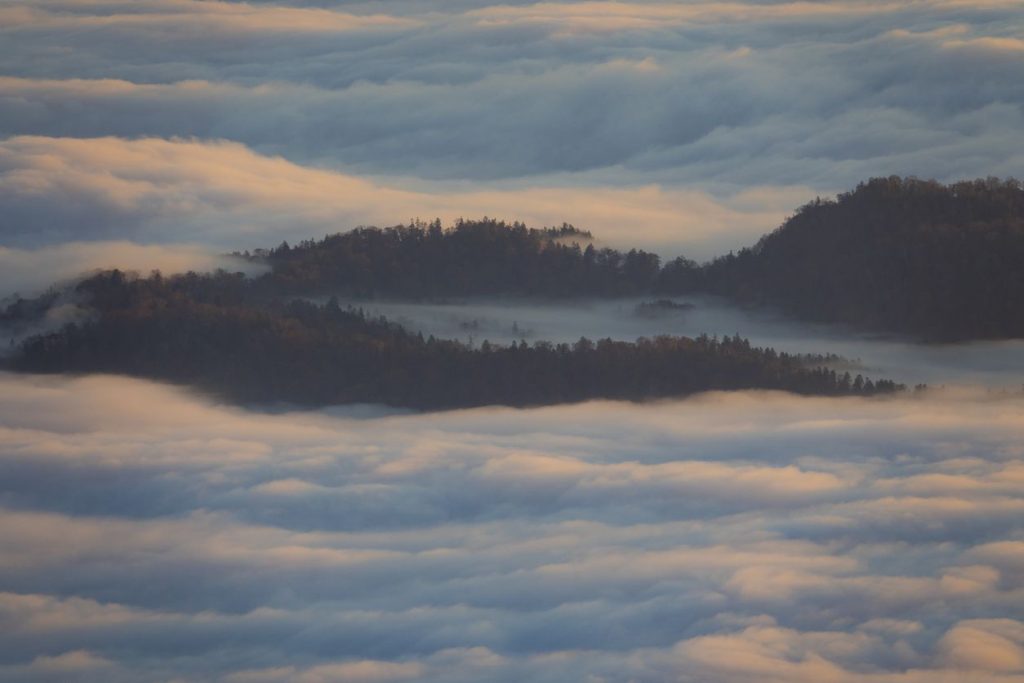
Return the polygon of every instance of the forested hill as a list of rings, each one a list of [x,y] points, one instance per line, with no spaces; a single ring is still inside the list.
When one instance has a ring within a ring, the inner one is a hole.
[[[1017,181],[984,180],[945,185],[934,182],[896,178],[874,179],[831,201],[816,201],[805,206],[777,230],[762,238],[754,247],[718,259],[695,272],[684,268],[679,282],[665,284],[676,291],[700,290],[723,294],[748,304],[770,304],[805,319],[843,323],[865,329],[899,332],[932,341],[1024,337],[1024,191]]]
[[[899,333],[930,342],[1024,337],[1024,191],[1017,181],[981,180],[950,185],[896,177],[871,180],[832,200],[817,200],[800,208],[787,222],[751,247],[702,265],[681,256],[661,266],[658,255],[638,249],[623,251],[597,246],[590,234],[568,225],[543,230],[495,220],[461,221],[446,229],[437,221],[381,229],[367,228],[242,255],[269,264],[269,271],[245,286],[251,300],[281,300],[289,297],[323,295],[425,299],[456,297],[513,296],[543,298],[654,295],[659,297],[700,293],[720,294],[747,305],[770,305],[802,319],[840,323],[864,330]],[[37,304],[22,300],[8,313],[0,313],[0,324]]]
[[[291,246],[285,243],[274,249],[257,251],[255,257],[265,259],[273,268],[262,280],[271,292],[296,294],[331,293],[368,297],[379,296],[422,298],[457,296],[509,295],[543,297],[590,296],[619,296],[649,292],[659,271],[659,256],[639,250],[619,251],[593,246],[591,234],[565,224],[561,228],[529,229],[523,224],[486,219],[460,222],[444,230],[439,221],[386,228],[362,228]]]
[[[272,267],[258,282],[267,295],[332,293],[361,297],[423,298],[485,296],[567,297],[689,294],[703,292],[721,294],[748,305],[771,305],[804,319],[841,323],[867,330],[899,333],[931,341],[1024,337],[1024,192],[1018,182],[991,179],[944,185],[935,182],[893,177],[871,180],[832,200],[817,200],[797,210],[795,215],[752,247],[702,265],[681,257],[661,266],[658,255],[638,249],[623,251],[595,246],[591,235],[570,226],[540,230],[494,220],[460,221],[445,230],[438,221],[382,229],[366,228],[249,254]]]
[[[10,369],[37,372],[109,372],[185,383],[238,402],[288,402],[307,405],[365,402],[426,409],[436,409],[496,404],[519,406],[550,404],[600,398],[636,400],[678,396],[713,389],[776,389],[818,395],[862,395],[890,392],[901,388],[890,381],[868,381],[822,367],[830,359],[789,355],[755,347],[739,337],[709,338],[662,337],[633,343],[581,340],[575,344],[525,343],[474,348],[454,341],[426,339],[382,319],[369,319],[359,312],[340,308],[333,300],[322,307],[302,300],[266,299],[254,283],[239,274],[219,273],[139,279],[112,270],[80,282],[74,294],[91,315],[86,321],[26,340],[9,362]],[[30,305],[7,316],[31,314]]]

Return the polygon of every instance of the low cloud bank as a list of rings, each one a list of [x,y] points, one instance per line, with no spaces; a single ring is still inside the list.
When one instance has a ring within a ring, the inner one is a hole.
[[[934,176],[940,179],[1020,173],[1022,19],[1015,3],[920,0],[913,2],[559,2],[502,4],[493,2],[257,3],[169,0],[82,2],[47,0],[4,7],[0,16],[0,57],[5,65],[0,95],[0,135],[171,137],[227,138],[295,161],[342,168],[359,176],[404,175],[433,180],[528,179],[553,174],[602,174],[606,185],[727,186],[733,191],[760,185],[811,186],[821,192],[844,189],[867,176],[892,173]]]
[[[396,223],[415,217],[497,214],[537,224],[571,221],[616,241],[705,256],[747,243],[816,194],[832,194],[878,174],[918,175],[943,180],[1021,174],[1024,89],[1021,12],[1015,2],[932,0],[909,2],[564,2],[499,4],[485,1],[357,3],[46,0],[0,7],[0,139],[2,244],[28,246],[77,239],[188,240],[233,247],[264,239],[303,238],[367,223]],[[167,141],[230,140],[239,146]]]
[[[240,144],[224,141],[101,138],[79,139],[20,137],[0,142],[0,206],[6,214],[0,240],[13,245],[55,244],[67,241],[126,239],[149,243],[198,242],[233,249],[275,246],[283,239],[299,240],[370,224],[395,225],[417,217],[447,221],[491,215],[541,226],[570,222],[594,232],[603,242],[626,247],[642,246],[672,255],[681,250],[708,255],[717,253],[726,245],[748,242],[777,225],[793,205],[809,197],[807,188],[754,188],[721,199],[697,190],[673,190],[657,186],[633,188],[594,186],[455,187],[450,185],[410,189],[323,169],[300,166],[279,157],[262,156]]]
[[[1024,398],[962,391],[873,400],[801,398],[771,393],[708,394],[683,401],[641,405],[598,403],[534,410],[487,409],[426,415],[373,414],[373,408],[268,415],[227,408],[162,385],[110,377],[66,378],[0,375],[0,543],[9,550],[0,559],[0,679],[118,681],[538,680],[742,681],[888,683],[964,680],[1005,683],[1024,679],[1024,544],[1020,532]]]
[[[117,268],[138,272],[144,276],[157,269],[165,274],[181,273],[189,271],[204,272],[222,268],[233,271],[256,273],[260,270],[246,261],[215,253],[208,248],[194,245],[144,245],[123,241],[99,241],[95,242],[69,242],[53,246],[30,249],[0,247],[0,297],[18,293],[24,296],[36,294],[50,286],[74,279],[95,270]]]

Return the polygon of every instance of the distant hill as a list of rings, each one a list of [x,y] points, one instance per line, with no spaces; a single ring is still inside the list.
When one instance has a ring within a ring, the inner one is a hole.
[[[336,305],[320,307],[296,299],[321,294],[415,299],[484,296],[563,297],[655,295],[659,300],[638,310],[642,315],[681,305],[664,297],[711,292],[750,306],[773,306],[796,317],[939,342],[1024,337],[1024,191],[1018,182],[992,179],[952,184],[892,177],[873,179],[832,200],[814,200],[752,247],[702,264],[680,257],[661,266],[657,255],[635,249],[624,252],[595,246],[591,234],[569,226],[539,230],[495,220],[460,221],[445,230],[438,221],[382,229],[368,228],[242,255],[269,264],[270,271],[254,279],[228,274],[138,278],[114,271],[85,278],[71,295],[53,290],[35,300],[17,299],[0,311],[0,324],[14,337],[33,327],[57,301],[76,300],[91,313],[52,333],[36,336],[14,350],[13,368],[26,370],[120,372],[196,384],[238,400],[322,403],[361,401],[425,408],[490,404],[528,405],[599,398],[644,399],[711,389],[770,388],[822,394],[869,393],[896,388],[891,382],[869,385],[808,367],[808,360],[751,347],[744,339],[664,338],[630,344],[616,342],[472,348],[451,341],[425,340],[386,321],[370,320]]]
[[[569,225],[541,230],[495,220],[460,221],[445,230],[438,221],[382,229],[367,228],[244,255],[269,264],[270,271],[254,279],[227,273],[142,278],[113,270],[86,278],[72,290],[53,290],[35,300],[17,299],[0,312],[0,324],[12,330],[27,330],[60,302],[76,301],[84,311],[73,323],[29,339],[13,350],[6,364],[12,369],[45,372],[116,372],[196,385],[232,400],[310,404],[373,402],[427,409],[497,404],[534,405],[599,398],[641,400],[718,389],[777,389],[823,395],[870,394],[900,389],[893,381],[853,378],[826,368],[835,359],[789,355],[754,347],[740,337],[664,337],[632,343],[582,340],[573,345],[548,343],[468,346],[455,341],[430,339],[332,303],[317,306],[300,297],[328,294],[415,299],[484,296],[562,297],[656,295],[640,313],[682,306],[664,296],[705,292],[726,296],[745,305],[775,307],[797,317],[943,342],[1024,337],[1024,193],[1019,182],[991,179],[951,184],[893,177],[872,179],[833,199],[812,201],[753,246],[702,264],[680,257],[661,266],[657,255],[635,249],[624,252],[595,246],[592,236]]]
[[[470,221],[461,220],[445,230],[438,221],[385,228],[363,228],[272,249],[249,254],[270,263],[272,271],[261,279],[266,288],[274,293],[312,294],[321,293],[367,297],[382,296],[419,299],[458,296],[514,296],[537,297],[620,296],[649,292],[659,270],[659,256],[640,250],[621,251],[594,247],[592,235],[566,224],[559,228],[529,229],[524,224],[485,219]]]
[[[718,293],[746,305],[769,305],[802,319],[845,324],[863,330],[897,333],[931,342],[1024,337],[1024,191],[1016,180],[985,179],[946,185],[931,181],[894,177],[872,179],[833,199],[812,201],[756,245],[703,264],[681,257],[661,265],[658,255],[635,248],[627,251],[596,247],[592,236],[569,225],[541,230],[490,219],[458,222],[447,230],[437,221],[381,229],[367,228],[249,254],[272,266],[261,282],[267,294],[324,294],[415,299],[480,296],[515,296],[547,298]]]
[[[548,343],[469,346],[456,341],[425,338],[382,319],[369,319],[359,311],[341,309],[333,299],[326,304],[263,297],[257,285],[240,274],[133,277],[117,270],[94,275],[78,284],[73,295],[90,314],[53,332],[38,335],[23,342],[8,363],[9,369],[33,372],[101,372],[133,375],[193,385],[235,402],[286,402],[309,405],[361,402],[425,409],[453,408],[495,404],[521,406],[551,404],[601,398],[635,400],[680,396],[706,390],[775,389],[817,395],[866,395],[896,391],[902,387],[886,380],[872,381],[823,367],[835,358],[791,355],[754,347],[741,337],[709,338],[663,337],[631,343],[582,339],[573,345]],[[9,317],[36,315],[44,304],[7,312]]]
[[[674,292],[703,291],[725,295],[745,304],[772,305],[803,319],[842,323],[862,329],[903,333],[923,340],[947,342],[980,339],[1024,337],[1024,193],[1019,182],[990,179],[944,185],[935,182],[894,177],[873,179],[832,200],[817,200],[800,208],[786,223],[749,248],[702,265],[668,263],[661,273],[662,288]]]

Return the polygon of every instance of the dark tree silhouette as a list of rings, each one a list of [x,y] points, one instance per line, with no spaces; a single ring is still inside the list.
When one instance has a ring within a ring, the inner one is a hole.
[[[416,299],[458,296],[603,297],[649,294],[660,296],[706,292],[724,295],[747,305],[772,305],[804,319],[843,323],[862,329],[899,333],[930,341],[1024,337],[1024,192],[1016,180],[987,179],[945,185],[932,181],[893,177],[873,179],[832,200],[816,200],[800,208],[786,223],[753,246],[701,265],[682,256],[659,267],[658,255],[638,250],[621,251],[593,246],[591,235],[568,226],[538,230],[494,220],[462,221],[445,230],[438,221],[383,229],[367,228],[255,253],[272,267],[260,281],[266,294],[342,294],[359,297],[381,296]]]
[[[566,224],[558,228],[530,229],[520,223],[507,223],[486,218],[478,221],[459,221],[449,229],[443,229],[439,221],[386,228],[365,228],[269,250],[257,250],[256,257],[267,260],[273,270],[261,279],[268,292],[300,294],[331,293],[362,297],[385,296],[421,299],[438,297],[508,295],[551,297],[582,296],[616,296],[648,292],[659,270],[658,255],[634,249],[624,255],[614,250],[593,248],[591,235]]]
[[[636,400],[684,395],[702,390],[760,388],[829,395],[882,393],[901,388],[889,381],[845,385],[824,363],[832,359],[791,355],[754,347],[740,337],[661,337],[630,342],[580,340],[573,345],[544,342],[473,347],[454,341],[425,339],[385,320],[367,318],[360,310],[342,309],[334,298],[322,307],[303,300],[283,301],[261,297],[256,286],[237,273],[135,278],[116,270],[93,276],[77,285],[76,292],[94,313],[91,320],[26,340],[11,365],[16,370],[39,372],[112,372],[173,381],[200,387],[232,400],[244,402],[283,401],[311,405],[356,402],[369,402],[428,409],[498,404],[525,406],[603,398]]]
[[[718,259],[698,270],[672,262],[662,272],[662,286],[670,292],[705,291],[723,294],[747,304],[771,304],[804,319],[843,323],[864,329],[902,333],[933,342],[1024,337],[1024,191],[1018,181],[991,179],[943,185],[935,182],[894,177],[874,179],[831,201],[815,200],[801,209],[781,227],[763,238],[753,247]]]

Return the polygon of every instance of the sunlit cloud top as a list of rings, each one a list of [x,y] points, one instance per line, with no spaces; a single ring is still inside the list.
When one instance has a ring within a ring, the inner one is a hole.
[[[398,192],[400,200],[354,190],[335,194],[340,204],[373,204],[309,227],[312,235],[372,223],[479,212],[543,223],[575,222],[601,232],[607,228],[595,215],[615,216],[619,237],[666,251],[695,249],[702,255],[737,246],[770,229],[799,203],[881,174],[915,175],[945,179],[1022,174],[1024,19],[1017,2],[952,0],[809,2],[566,2],[498,4],[484,0],[457,2],[220,2],[193,0],[102,1],[6,2],[0,10],[0,137],[89,138],[90,173],[140,139],[189,140],[172,153],[206,155],[210,147],[234,142],[254,158],[282,158],[294,169],[337,172],[340,182]],[[71,232],[74,239],[196,240],[194,233],[139,236],[146,230],[115,221],[103,228],[21,213],[31,191],[43,207],[54,199],[22,184],[12,196],[10,175],[25,172],[21,160],[0,167],[4,199],[20,208],[0,226],[0,243],[24,246],[25,226],[48,223],[35,243],[55,243]],[[169,185],[152,189],[163,197],[137,225],[159,221],[182,174]],[[741,220],[723,222],[715,216],[749,200],[752,191],[765,200]],[[247,182],[252,195],[279,197],[273,176]],[[240,222],[233,246],[270,241]],[[654,211],[629,225],[647,191],[656,193]],[[566,198],[538,211],[537,190]],[[64,168],[69,147],[54,140],[54,164]],[[585,211],[577,197],[602,197],[600,208]],[[209,230],[210,243],[225,243],[222,224]],[[285,215],[294,205],[286,202],[270,215]],[[306,205],[302,217],[321,209]]]
[[[537,410],[482,409],[429,415],[292,413],[269,415],[218,406],[178,390],[126,378],[29,378],[0,375],[0,513],[0,584],[0,681],[186,681],[190,683],[378,681],[585,681],[843,683],[1018,683],[1024,674],[1024,564],[1020,397],[944,392],[879,400],[802,398],[780,394],[732,393],[652,405],[596,403]]]

